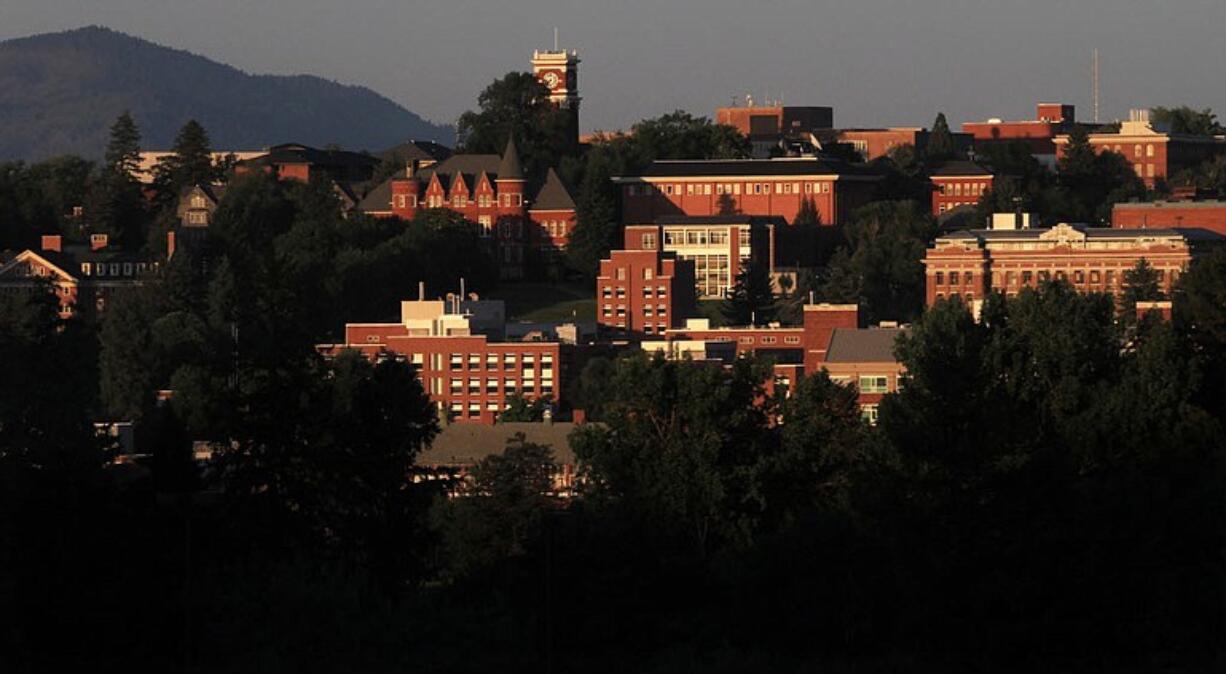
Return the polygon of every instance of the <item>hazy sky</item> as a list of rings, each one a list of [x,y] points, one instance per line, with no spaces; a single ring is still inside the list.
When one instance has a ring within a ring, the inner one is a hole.
[[[581,49],[582,124],[586,130],[624,128],[636,120],[680,108],[708,115],[735,96],[782,98],[786,104],[833,105],[837,126],[929,125],[937,110],[945,110],[952,124],[991,117],[1030,118],[1037,100],[1074,102],[1082,119],[1090,119],[1090,50],[1100,48],[1103,118],[1124,117],[1130,107],[1185,103],[1226,112],[1226,0],[752,0],[483,0],[0,0],[0,39],[98,24],[203,55],[254,73],[307,73],[369,87],[434,121],[452,122],[493,78],[513,69],[526,69],[532,49],[552,46],[554,25],[560,29],[563,46]]]

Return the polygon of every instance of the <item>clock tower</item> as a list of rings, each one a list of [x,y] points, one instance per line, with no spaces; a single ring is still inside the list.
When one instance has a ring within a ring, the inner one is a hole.
[[[541,83],[549,89],[551,102],[559,108],[569,111],[571,119],[571,135],[576,146],[578,141],[578,115],[581,98],[578,93],[577,75],[579,59],[577,50],[560,49],[556,47],[552,50],[534,50],[532,60],[533,73]]]

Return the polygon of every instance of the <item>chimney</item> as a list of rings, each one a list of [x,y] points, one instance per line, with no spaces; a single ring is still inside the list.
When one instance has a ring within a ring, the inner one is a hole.
[[[418,301],[425,301],[425,285],[424,281],[419,281],[419,288]]]
[[[176,234],[173,230],[167,231],[167,240],[166,244],[167,252],[167,259],[172,258],[176,251]]]
[[[108,234],[103,233],[99,234],[90,234],[90,247],[91,251],[95,251],[106,248],[109,242]]]
[[[62,252],[62,235],[43,235],[41,238],[41,251],[58,252]]]

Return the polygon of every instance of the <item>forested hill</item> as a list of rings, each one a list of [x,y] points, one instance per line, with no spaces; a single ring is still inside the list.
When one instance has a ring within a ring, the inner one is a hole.
[[[364,87],[345,85],[312,76],[253,75],[187,52],[165,47],[97,26],[0,42],[0,161],[17,159],[36,160],[60,154],[76,154],[91,158],[101,156],[110,124],[126,109],[131,111],[141,128],[144,148],[169,148],[177,130],[189,119],[196,118],[208,131],[215,149],[257,149],[286,141],[319,146],[334,144],[350,149],[379,150],[411,138],[452,144],[455,135],[451,127],[430,123],[396,103]]]

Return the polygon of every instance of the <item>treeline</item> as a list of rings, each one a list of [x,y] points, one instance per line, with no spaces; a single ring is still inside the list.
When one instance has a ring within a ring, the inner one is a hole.
[[[174,398],[143,416],[155,449],[151,477],[137,479],[123,467],[100,468],[106,452],[90,435],[73,325],[60,325],[50,303],[5,304],[0,329],[6,371],[21,373],[0,383],[0,475],[3,479],[4,653],[20,671],[129,665],[190,671],[397,671],[546,671],[947,670],[1203,671],[1222,664],[1226,459],[1226,252],[1197,261],[1180,283],[1174,321],[1120,320],[1109,296],[1079,294],[1061,281],[985,303],[979,322],[955,299],[931,308],[896,346],[909,375],[898,393],[885,397],[875,428],[861,421],[856,393],[819,374],[768,393],[769,364],[744,359],[728,370],[640,356],[592,361],[580,378],[577,395],[594,420],[570,437],[583,478],[572,500],[549,497],[552,449],[516,439],[459,485],[408,480],[417,451],[437,432],[427,398],[409,365],[390,361],[375,365],[351,354],[326,363],[271,321],[233,295],[211,290],[205,315],[176,319],[224,345],[214,363],[176,376]],[[197,414],[218,441],[213,462],[200,473],[187,452]],[[225,261],[235,278],[280,278],[274,256]],[[203,382],[220,397],[196,396],[188,382]],[[276,296],[294,304],[292,274]]]

